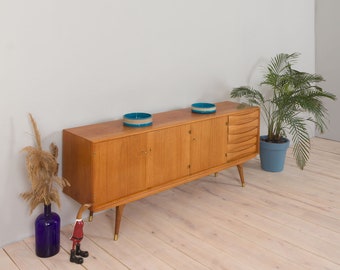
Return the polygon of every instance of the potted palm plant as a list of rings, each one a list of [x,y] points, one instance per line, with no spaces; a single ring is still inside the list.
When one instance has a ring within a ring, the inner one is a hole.
[[[307,122],[312,122],[320,133],[323,133],[327,127],[326,121],[327,111],[322,102],[324,98],[335,100],[337,96],[324,90],[317,84],[325,80],[321,75],[302,72],[297,70],[292,67],[297,60],[299,55],[298,53],[288,54],[281,53],[272,58],[266,69],[263,80],[260,85],[263,90],[257,90],[251,87],[245,86],[234,88],[229,95],[233,98],[243,98],[249,104],[261,107],[261,113],[267,126],[267,134],[260,139],[260,152],[261,166],[264,170],[276,172],[283,170],[286,151],[288,147],[289,141],[286,135],[290,134],[293,145],[293,155],[299,168],[303,170],[309,158],[311,145]],[[268,154],[265,153],[267,149],[272,147],[277,148]],[[280,151],[283,156],[275,159]],[[269,91],[266,96],[263,92]]]

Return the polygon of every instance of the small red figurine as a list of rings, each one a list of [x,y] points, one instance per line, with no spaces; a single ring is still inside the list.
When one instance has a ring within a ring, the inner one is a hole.
[[[88,251],[84,251],[80,249],[80,243],[83,238],[83,230],[84,222],[82,218],[82,214],[84,210],[88,209],[91,205],[89,204],[86,204],[82,205],[77,214],[76,221],[74,225],[74,230],[71,238],[69,239],[73,241],[73,243],[70,255],[70,262],[73,262],[77,264],[82,264],[83,262],[83,258],[88,257],[89,255]]]

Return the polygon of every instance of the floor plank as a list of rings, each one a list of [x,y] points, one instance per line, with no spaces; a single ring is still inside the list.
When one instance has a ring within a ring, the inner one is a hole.
[[[15,264],[10,258],[6,252],[2,249],[0,249],[0,269],[13,270],[17,270],[19,269]]]
[[[120,235],[119,241],[113,241],[113,223],[111,219],[107,214],[103,214],[103,215],[96,217],[95,221],[88,224],[87,223],[86,232],[87,237],[98,244],[103,249],[109,254],[111,254],[125,266],[130,269],[173,269],[173,268],[146,250],[141,246],[132,241],[128,237],[127,239],[124,235]]]
[[[81,249],[89,251],[89,257],[84,259],[84,263],[83,264],[86,269],[105,270],[105,269],[109,270],[113,269],[118,270],[124,270],[129,269],[120,262],[113,256],[107,252],[99,245],[85,236],[81,243]],[[73,225],[69,225],[64,227],[62,232],[63,236],[62,237],[61,244],[65,250],[67,250],[69,257],[70,250],[72,247],[72,241],[69,239],[73,232]],[[89,233],[87,227],[89,226],[91,227],[90,223],[86,222],[84,228],[86,234]],[[97,219],[96,217],[96,222],[98,222]]]
[[[126,218],[124,218],[124,227],[126,229],[122,231],[122,235],[130,238],[141,246],[149,252],[160,258],[168,264],[175,269],[200,270],[207,270],[208,268],[203,265],[189,256],[185,254],[172,245],[165,242],[156,237],[153,236],[153,232],[143,230],[138,224],[132,222]]]
[[[4,248],[4,249],[9,256],[15,263],[19,269],[27,269],[44,270],[48,269],[42,262],[40,258],[38,258],[35,254],[27,245],[24,241],[20,241],[22,242],[17,242],[9,245]]]
[[[195,186],[194,191],[197,196],[205,196],[205,200],[201,200],[207,204],[191,205],[190,199],[186,198],[180,194],[172,196],[166,207],[171,207],[171,202],[178,202],[189,207],[182,207],[182,215],[184,216],[188,215],[187,210],[191,211],[190,217],[192,221],[193,213],[197,212],[199,221],[201,215],[206,215],[206,219],[220,227],[233,233],[244,239],[264,248],[263,254],[274,252],[277,256],[281,256],[290,261],[296,264],[294,269],[296,269],[296,265],[299,265],[300,269],[304,269],[303,266],[308,267],[305,269],[323,269],[320,267],[328,265],[331,269],[337,265],[312,254],[303,248],[299,247],[294,243],[287,241],[287,237],[282,238],[271,233],[270,232],[267,227],[263,229],[263,220],[264,216],[256,216],[255,220],[249,220],[254,218],[254,209],[248,210],[241,205],[231,205],[227,203],[213,201],[206,192],[208,188],[203,192],[201,194],[197,193],[197,189]],[[260,218],[262,226],[254,226]],[[222,229],[213,228],[213,233],[215,234]],[[189,187],[183,187],[186,193],[190,190]],[[246,243],[241,246],[250,247],[252,246]],[[220,200],[221,197],[215,196],[215,200]],[[260,214],[263,209],[257,209]],[[235,210],[230,211],[230,207]],[[219,204],[220,208],[215,206]],[[277,222],[279,227],[281,223]],[[238,242],[236,239],[233,243]],[[238,211],[237,215],[234,211]],[[296,229],[292,229],[294,233]],[[227,240],[231,240],[229,236]],[[159,198],[156,199],[159,203]],[[275,256],[269,255],[273,258]]]
[[[40,258],[41,262],[45,265],[47,269],[56,270],[63,270],[84,269],[84,266],[72,264],[67,260],[64,259],[69,257],[66,251],[62,248],[61,248],[58,254],[55,255],[51,258]],[[30,238],[23,240],[33,253],[34,252],[35,246],[35,241],[34,237],[30,237]],[[62,244],[64,240],[64,236],[62,233],[61,235],[61,244]]]
[[[163,241],[170,244],[183,253],[202,263],[202,264],[210,269],[257,269],[250,266],[249,263],[245,263],[243,258],[234,257],[230,254],[214,245],[208,243],[207,239],[203,239],[192,234],[195,230],[194,225],[189,221],[183,220],[179,223],[187,223],[189,230],[178,226],[177,222],[173,219],[169,220],[174,215],[167,216],[168,213],[163,213],[145,200],[141,200],[130,204],[126,211],[126,218],[131,220]],[[138,221],[143,218],[143,222]]]
[[[318,137],[313,137],[311,141],[313,150],[317,149],[327,153],[334,153],[339,154],[340,152],[340,142],[331,140],[325,139]]]
[[[213,226],[212,231],[216,234],[219,230],[221,235],[226,234],[223,230],[227,230],[235,234],[240,238],[244,238],[243,241],[250,241],[252,244],[245,242],[240,244],[241,246],[250,248],[254,243],[264,248],[260,253],[269,254],[269,258],[275,258],[274,250],[277,256],[282,256],[300,266],[304,264],[302,261],[303,253],[293,245],[280,238],[273,236],[263,229],[250,226],[248,220],[244,221],[236,219],[233,213],[229,216],[229,209],[230,205],[225,204],[223,209],[218,209],[214,206],[213,208],[208,205],[200,204],[196,211],[198,211],[198,217],[206,213],[206,219],[220,227],[220,229]],[[292,253],[300,255],[294,258],[298,260],[291,260],[291,256],[285,256],[285,253],[292,254]],[[231,243],[240,243],[240,239],[235,238]],[[229,232],[227,239],[230,240],[232,236]],[[187,207],[192,210],[193,206]],[[260,258],[264,258],[266,256],[260,256]],[[287,265],[285,260],[283,264]],[[250,217],[246,214],[248,219]],[[255,253],[253,256],[257,257]],[[187,213],[183,213],[184,216]],[[278,259],[275,260],[277,263]],[[190,217],[192,217],[191,213]]]

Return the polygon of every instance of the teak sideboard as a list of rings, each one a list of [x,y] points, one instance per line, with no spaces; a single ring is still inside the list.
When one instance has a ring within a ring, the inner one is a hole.
[[[77,127],[63,130],[63,144],[62,165],[63,175],[72,185],[64,188],[64,192],[82,205],[91,204],[90,211],[90,221],[94,212],[116,207],[116,214],[114,240],[118,239],[119,228],[124,206],[128,203],[199,178],[218,172],[232,166],[237,166],[242,185],[244,185],[243,169],[242,164],[257,155],[259,150],[259,108],[247,106],[232,102],[221,102],[216,104],[216,113],[208,114],[200,114],[192,113],[190,108],[176,110],[154,114],[152,126],[144,127],[124,127],[122,120],[118,120]]]

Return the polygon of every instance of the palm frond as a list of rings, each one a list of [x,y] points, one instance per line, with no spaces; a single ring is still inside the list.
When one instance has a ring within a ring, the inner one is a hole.
[[[299,53],[294,53],[290,54],[280,53],[273,57],[267,67],[268,71],[267,75],[272,73],[273,74],[281,75],[285,73],[288,70],[286,69],[290,69],[292,65],[296,62],[299,56]]]
[[[242,87],[235,88],[231,91],[230,96],[233,98],[245,98],[250,105],[259,105],[264,102],[264,98],[261,92],[252,88],[250,88],[246,86],[242,86]]]
[[[289,128],[289,132],[292,136],[293,148],[293,156],[295,157],[297,165],[300,169],[303,169],[309,159],[311,146],[308,131],[306,127],[305,119],[299,116],[295,113],[288,113],[285,122]]]

